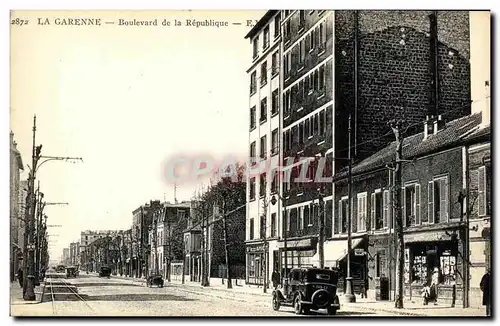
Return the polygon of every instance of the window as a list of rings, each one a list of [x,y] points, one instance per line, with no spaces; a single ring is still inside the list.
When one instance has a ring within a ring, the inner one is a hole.
[[[272,96],[272,105],[271,114],[274,115],[278,113],[279,111],[279,90],[277,89],[273,91]]]
[[[376,256],[376,277],[382,277],[384,276],[382,272],[383,270],[383,263],[385,260],[385,250],[378,250]]]
[[[250,179],[250,183],[249,188],[250,186],[249,196],[250,200],[254,200],[255,198],[255,177],[254,177]]]
[[[338,221],[339,222],[338,229],[342,235],[342,233],[347,233],[347,227],[348,207],[348,198],[344,198],[339,201],[338,214],[339,218]]]
[[[264,215],[263,214],[260,218],[260,237],[261,239],[265,239],[266,237],[266,216]]]
[[[290,210],[285,210],[283,214],[283,226],[286,227],[286,231],[289,232],[290,230]]]
[[[256,71],[255,71],[251,73],[250,91],[250,94],[252,94],[256,92],[257,86],[257,78]]]
[[[260,189],[259,194],[261,197],[265,196],[266,192],[266,173],[262,173],[260,176]]]
[[[264,29],[264,35],[263,44],[263,48],[264,50],[268,48],[270,43],[269,40],[269,36],[270,32],[269,30],[269,26],[266,26]]]
[[[285,43],[287,43],[289,40],[290,42],[291,28],[290,20],[289,20],[285,22],[284,33],[284,35],[283,35]]]
[[[279,72],[279,54],[277,50],[272,56],[272,74],[273,76],[278,74]]]
[[[310,52],[314,50],[315,44],[315,30],[312,30],[309,36],[309,50]]]
[[[305,61],[305,44],[304,40],[301,40],[299,43],[299,65],[303,66]]]
[[[253,41],[253,57],[254,59],[258,57],[258,42],[259,40],[258,35]]]
[[[319,114],[319,131],[320,135],[325,135],[326,133],[326,111],[321,111]]]
[[[250,110],[250,129],[252,129],[256,127],[256,106],[253,106]]]
[[[383,198],[383,193],[381,192],[376,192],[371,194],[371,227],[376,230],[380,230],[384,227],[383,218],[384,207]]]
[[[276,237],[276,213],[272,213],[271,216],[271,237]]]
[[[290,113],[291,108],[291,104],[290,91],[286,91],[283,96],[284,109],[284,113],[285,117],[289,115]]]
[[[304,29],[305,25],[305,10],[299,10],[299,32]]]
[[[186,213],[185,215],[186,212],[183,210],[178,210],[177,215],[178,221],[182,221],[185,217]]]
[[[261,87],[267,84],[267,61],[264,61],[261,65],[260,79]]]
[[[267,119],[267,97],[263,99],[262,98],[260,105],[260,123],[262,123],[266,121]]]
[[[250,226],[249,230],[250,232],[249,236],[250,240],[253,240],[254,238],[254,220],[252,217],[250,220]]]
[[[278,153],[279,151],[279,140],[278,129],[276,129],[272,131],[271,140],[271,154],[274,155]]]
[[[322,23],[319,25],[318,32],[319,45],[318,43],[319,48],[323,51],[326,50],[326,37],[325,24],[323,23]]]
[[[304,228],[304,207],[299,207],[298,210],[297,215],[298,213],[297,220],[297,229],[299,230],[303,230]]]
[[[404,213],[403,220],[403,225],[407,227],[418,224],[420,224],[420,185],[418,184],[407,185],[407,186],[403,187],[403,215]]]
[[[275,38],[279,36],[280,34],[280,26],[281,20],[280,13],[278,13],[274,20],[274,36]]]
[[[487,185],[486,176],[486,168],[487,167],[483,166],[478,169],[478,191],[477,198],[478,216],[483,216],[487,215],[487,208],[488,206],[486,192],[486,183]]]
[[[320,67],[318,71],[318,91],[322,93],[323,92],[325,91],[326,76],[325,71],[325,67],[324,65]]]
[[[256,157],[256,143],[255,141],[250,144],[250,158],[253,159]]]
[[[367,224],[366,217],[367,195],[366,193],[362,193],[357,195],[357,221],[358,231],[365,231],[366,229]]]
[[[303,122],[298,124],[298,142],[299,144],[303,144],[304,142],[304,124]]]
[[[448,177],[439,177],[441,178],[436,178],[428,183],[428,205],[429,223],[437,223],[446,222],[448,218]]]
[[[276,193],[278,192],[279,180],[279,171],[274,171],[273,173],[273,177],[271,185],[271,191],[272,193]]]
[[[260,158],[266,158],[267,150],[267,136],[265,135],[260,138]]]
[[[311,206],[306,206],[303,208],[303,212],[304,224],[306,226],[310,226],[311,224],[310,207]]]
[[[285,78],[288,78],[290,74],[291,70],[291,52],[289,52],[284,56],[285,74]]]

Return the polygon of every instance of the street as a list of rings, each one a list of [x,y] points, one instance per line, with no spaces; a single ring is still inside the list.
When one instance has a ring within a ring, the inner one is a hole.
[[[65,280],[78,287],[78,293],[84,300],[45,302],[37,304],[11,304],[11,316],[18,316],[229,316],[295,317],[292,307],[281,307],[280,311],[272,311],[271,303],[268,297],[242,294],[235,296],[227,295],[218,291],[203,293],[197,293],[193,289],[166,284],[165,288],[148,288],[142,283],[134,282],[130,280],[114,278],[99,278],[95,276],[83,275],[75,279]],[[346,316],[361,317],[391,315],[383,312],[374,313],[362,310],[358,311],[351,308],[346,310],[342,309],[338,312],[337,316]],[[318,317],[335,318],[336,316],[328,316],[323,312],[311,312],[310,317]],[[14,291],[22,291],[18,288],[14,287]],[[308,317],[302,315],[298,317]]]

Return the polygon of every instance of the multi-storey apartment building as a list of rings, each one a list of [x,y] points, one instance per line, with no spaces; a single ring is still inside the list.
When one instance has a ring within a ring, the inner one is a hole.
[[[250,81],[249,118],[249,157],[257,162],[279,158],[281,129],[280,128],[281,94],[280,81],[281,43],[281,13],[276,10],[269,10],[248,33],[245,38],[249,39],[252,45],[252,61],[250,67],[247,71]],[[278,206],[271,206],[270,201],[271,195],[279,190],[279,181],[268,173],[264,173],[248,175],[247,184],[247,213],[246,221],[247,265],[246,277],[249,284],[263,284],[265,275],[270,275],[269,271],[278,262],[277,251]]]
[[[280,253],[273,254],[280,263],[282,272],[284,265],[284,235],[287,240],[287,268],[304,265],[318,265],[318,252],[319,212],[325,211],[325,265],[338,267],[346,240],[332,238],[336,231],[345,237],[340,224],[333,223],[337,210],[332,202],[335,188],[332,184],[298,183],[292,181],[300,174],[311,180],[316,173],[314,167],[307,167],[300,158],[320,156],[326,157],[327,170],[323,176],[331,176],[346,166],[349,153],[356,163],[383,148],[393,137],[388,122],[395,118],[405,119],[408,135],[422,131],[426,116],[441,116],[448,122],[470,113],[470,59],[469,11],[336,11],[314,10],[284,10],[280,13],[281,39],[280,81],[281,95],[280,117],[281,159],[291,176],[291,183],[287,177],[282,178],[280,194],[284,200],[278,200],[279,241],[275,247]],[[259,177],[249,179],[248,193],[247,242],[252,238],[250,233],[255,227],[260,206],[254,186],[259,184]],[[279,13],[269,11],[247,35],[251,40],[253,53],[258,53],[261,39],[265,38],[266,26],[272,26],[271,18]],[[250,109],[260,100],[256,82],[258,57],[249,71],[251,88]],[[257,137],[250,131],[250,152],[256,152]],[[286,203],[286,223],[280,206]],[[317,205],[321,193],[325,206]],[[352,129],[349,147],[349,125]],[[246,266],[253,266],[250,258]]]
[[[70,252],[70,264],[73,265],[79,265],[80,263],[80,244],[77,240],[77,242],[74,242],[70,243],[70,248],[69,246]]]

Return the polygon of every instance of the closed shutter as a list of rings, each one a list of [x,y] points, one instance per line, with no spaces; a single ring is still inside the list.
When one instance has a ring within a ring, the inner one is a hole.
[[[342,200],[339,200],[338,207],[338,215],[337,213],[338,218],[337,218],[338,220],[337,222],[338,232],[336,233],[341,234],[343,229],[342,226],[342,213],[343,209],[342,204]]]
[[[420,189],[420,185],[418,184],[416,185],[415,186],[415,201],[416,205],[415,210],[415,224],[417,224],[417,225],[421,223],[421,203],[420,205],[421,200]]]
[[[428,186],[428,222],[431,224],[435,223],[434,222],[434,183],[433,181],[429,181]]]
[[[371,225],[371,229],[376,229],[376,215],[375,217],[376,209],[375,211],[376,204],[375,193],[372,193],[371,196],[371,212],[370,219],[371,223],[370,222],[369,226]],[[369,229],[370,231],[370,226]]]
[[[478,169],[478,199],[477,197],[478,203],[478,216],[482,216],[486,215],[486,196],[485,192],[486,184],[486,170],[484,166],[483,166]]]
[[[441,184],[440,191],[440,215],[443,219],[439,221],[442,223],[447,223],[448,221],[448,179],[447,177],[440,180],[440,186]]]
[[[390,225],[388,225],[389,213],[389,191],[385,190],[383,193],[383,227],[386,228]]]
[[[406,210],[407,209],[406,204],[406,189],[404,186],[402,189],[403,204],[401,212],[401,218],[403,222],[403,227],[405,227],[407,226]],[[398,209],[399,209],[399,207],[395,208]]]

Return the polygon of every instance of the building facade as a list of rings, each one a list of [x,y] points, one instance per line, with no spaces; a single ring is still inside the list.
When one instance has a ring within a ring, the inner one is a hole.
[[[151,229],[149,233],[149,241],[151,247],[149,260],[150,264],[149,268],[152,273],[161,275],[167,279],[172,279],[171,266],[174,261],[184,261],[184,231],[187,227],[191,205],[189,202],[174,203],[166,202],[162,204],[161,209],[158,214],[154,216]],[[176,278],[182,275],[175,275]]]
[[[79,265],[81,260],[80,255],[80,244],[77,240],[77,242],[70,243],[70,248],[69,246],[70,252],[70,265],[75,265],[73,266]]]
[[[21,186],[20,179],[20,174],[24,169],[21,155],[17,148],[17,144],[14,140],[14,135],[11,131],[10,136],[10,276],[11,280],[14,280],[15,274],[21,266],[23,257],[24,232],[23,228],[24,224],[22,220],[25,217],[20,214],[25,211],[21,206],[25,200],[19,201],[25,194],[24,190]]]
[[[280,240],[274,249],[257,248],[254,257],[273,255],[280,264],[280,269],[306,265],[318,265],[318,237],[320,212],[326,211],[324,223],[327,240],[324,245],[326,265],[339,265],[339,248],[345,247],[345,241],[334,236],[336,227],[332,199],[337,203],[336,186],[292,182],[299,175],[311,180],[317,171],[304,163],[304,159],[319,156],[326,157],[326,178],[346,167],[348,154],[358,162],[383,148],[393,137],[388,122],[395,117],[404,117],[409,127],[408,134],[414,134],[423,130],[425,117],[442,115],[448,121],[470,114],[470,58],[469,11],[367,11],[283,10],[280,14],[281,37],[280,84],[281,91],[280,120],[280,163],[286,166],[287,173],[281,175],[280,196],[276,210]],[[266,27],[275,13],[268,12],[247,36],[251,39],[255,59],[249,72],[251,88],[250,109],[261,99],[255,75],[258,71],[260,39],[265,39]],[[249,212],[247,216],[247,243],[251,237],[251,218],[255,229],[259,201],[252,202],[252,198],[257,197],[254,188],[263,176],[248,179]],[[255,138],[250,131],[250,153],[255,152],[253,142]],[[287,241],[287,262],[284,257],[284,237]],[[284,218],[282,204],[286,204],[286,224]],[[363,274],[367,276],[367,270],[360,264]],[[318,205],[321,198],[324,206]],[[253,265],[249,260],[246,267]]]
[[[250,80],[249,117],[249,156],[256,164],[268,160],[279,160],[281,130],[280,126],[281,98],[280,78],[281,48],[281,12],[276,10],[270,10],[249,32],[246,37],[252,43],[252,62],[247,72]],[[276,264],[278,219],[277,214],[279,207],[270,205],[271,195],[279,190],[279,181],[269,173],[259,173],[255,174],[248,174],[247,183],[246,239],[247,247],[246,264],[247,268],[246,276],[248,284],[263,284],[266,275],[270,275],[269,271]]]

